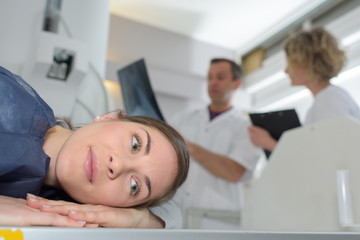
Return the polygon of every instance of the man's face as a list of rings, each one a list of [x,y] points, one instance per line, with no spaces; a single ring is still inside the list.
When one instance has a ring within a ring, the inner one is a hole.
[[[240,79],[235,80],[234,81],[230,63],[226,62],[219,62],[211,64],[209,69],[208,76],[208,94],[213,104],[221,105],[224,104],[230,104],[231,100],[234,90],[235,91],[239,84]]]

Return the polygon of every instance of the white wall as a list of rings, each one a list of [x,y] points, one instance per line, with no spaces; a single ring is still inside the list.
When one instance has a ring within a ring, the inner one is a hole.
[[[45,7],[45,0],[35,0],[31,1],[23,0],[4,0],[0,2],[0,27],[1,31],[0,46],[0,65],[7,68],[15,73],[19,74],[22,70],[25,64],[27,56],[30,50],[31,46],[30,42],[32,34],[34,30],[37,19],[41,18],[42,11]]]
[[[206,89],[206,78],[210,60],[213,57],[227,57],[235,60],[235,51],[216,46],[173,33],[149,26],[111,14],[108,51],[107,79],[118,81],[116,71],[123,66],[141,58],[145,58],[152,86],[161,109],[166,119],[171,118],[172,115],[187,108],[191,108],[204,105],[209,102]],[[249,101],[246,93],[239,93],[236,99],[244,99],[240,105],[247,105]]]
[[[45,8],[46,0],[2,0],[0,4],[0,27],[2,34],[0,41],[0,65],[25,78],[53,108],[56,115],[60,117],[70,117],[74,124],[91,122],[94,115],[99,115],[115,108],[118,104],[112,99],[105,101],[104,91],[97,75],[117,82],[116,71],[122,66],[140,58],[145,58],[154,90],[160,107],[163,111],[165,118],[169,118],[178,111],[204,105],[209,101],[206,91],[206,77],[210,57],[224,57],[235,58],[235,51],[219,47],[191,39],[184,36],[144,25],[115,16],[111,16],[110,32],[109,27],[110,20],[108,6],[110,1],[86,0],[73,1],[67,0],[62,0],[61,14],[63,21],[60,25],[58,36],[73,39],[82,44],[85,50],[85,61],[92,64],[96,68],[96,73],[88,66],[85,77],[73,86],[68,86],[35,74],[31,74],[32,65],[35,61],[33,52],[38,46],[41,51],[45,51],[43,46],[39,46],[39,34],[42,28],[43,14]],[[240,90],[236,97],[236,104],[248,107],[250,102],[247,94]],[[66,24],[72,36],[64,29]]]
[[[94,115],[100,114],[107,111],[104,107],[104,99],[100,84],[94,72],[88,69],[84,78],[80,83],[78,91],[74,91],[70,85],[66,92],[56,87],[49,88],[47,77],[34,77],[26,71],[28,66],[35,60],[30,58],[32,54],[32,50],[37,47],[38,40],[38,36],[42,28],[43,14],[47,0],[2,0],[0,3],[0,27],[1,31],[0,46],[0,65],[23,77],[28,76],[25,80],[29,82],[49,104],[54,109],[55,115],[63,117],[71,117],[74,123],[85,123],[92,120],[92,116],[79,105],[72,102],[68,104],[67,99],[73,99],[77,98],[84,102],[92,111]],[[109,0],[104,0],[100,1],[96,0],[63,0],[61,8],[61,16],[71,32],[73,39],[82,43],[86,53],[86,59],[87,63],[92,63],[100,76],[104,79],[105,71],[109,16]],[[69,37],[64,28],[64,24],[60,24],[58,35],[64,37]]]

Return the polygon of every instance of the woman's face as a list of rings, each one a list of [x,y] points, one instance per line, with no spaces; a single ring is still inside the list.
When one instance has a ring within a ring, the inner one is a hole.
[[[177,158],[175,150],[167,139],[157,130],[137,123],[114,120],[105,120],[88,125],[74,132],[65,143],[58,156],[55,169],[58,181],[64,190],[77,201],[85,203],[100,204],[117,207],[126,207],[141,204],[163,195],[175,178],[177,170]]]
[[[307,70],[299,64],[289,60],[288,58],[287,61],[287,66],[285,70],[285,73],[287,73],[291,80],[291,85],[293,86],[297,86],[306,85],[307,79]]]

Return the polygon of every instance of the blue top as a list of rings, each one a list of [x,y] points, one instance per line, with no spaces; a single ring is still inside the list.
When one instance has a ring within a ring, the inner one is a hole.
[[[12,73],[0,66],[0,167],[0,195],[15,197],[25,198],[27,193],[31,193],[45,197],[49,197],[49,192],[42,189],[42,183],[47,173],[50,159],[45,153],[42,148],[47,130],[56,125],[56,120],[52,110],[41,97],[37,94],[35,90],[20,77]]]

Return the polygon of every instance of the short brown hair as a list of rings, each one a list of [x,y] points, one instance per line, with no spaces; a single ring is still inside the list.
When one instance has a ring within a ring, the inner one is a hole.
[[[229,59],[223,58],[215,58],[211,59],[211,64],[213,64],[221,62],[227,62],[231,65],[231,69],[233,77],[233,80],[240,79],[242,76],[242,70],[241,66],[237,64],[233,61]]]
[[[176,176],[174,182],[170,186],[168,190],[161,196],[148,202],[139,205],[138,207],[151,207],[159,205],[169,200],[173,197],[177,190],[184,182],[186,180],[189,168],[190,160],[188,149],[186,144],[182,136],[172,127],[163,121],[153,118],[145,116],[128,116],[123,112],[118,113],[118,117],[120,121],[135,122],[156,129],[167,138],[171,145],[173,146],[177,156],[178,164],[178,168]]]
[[[325,28],[317,27],[307,31],[302,30],[288,37],[285,43],[285,51],[288,61],[298,63],[309,71],[312,77],[318,81],[328,81],[333,77],[337,76],[343,67],[346,60],[344,51],[339,48],[337,40],[334,36],[324,29]]]

